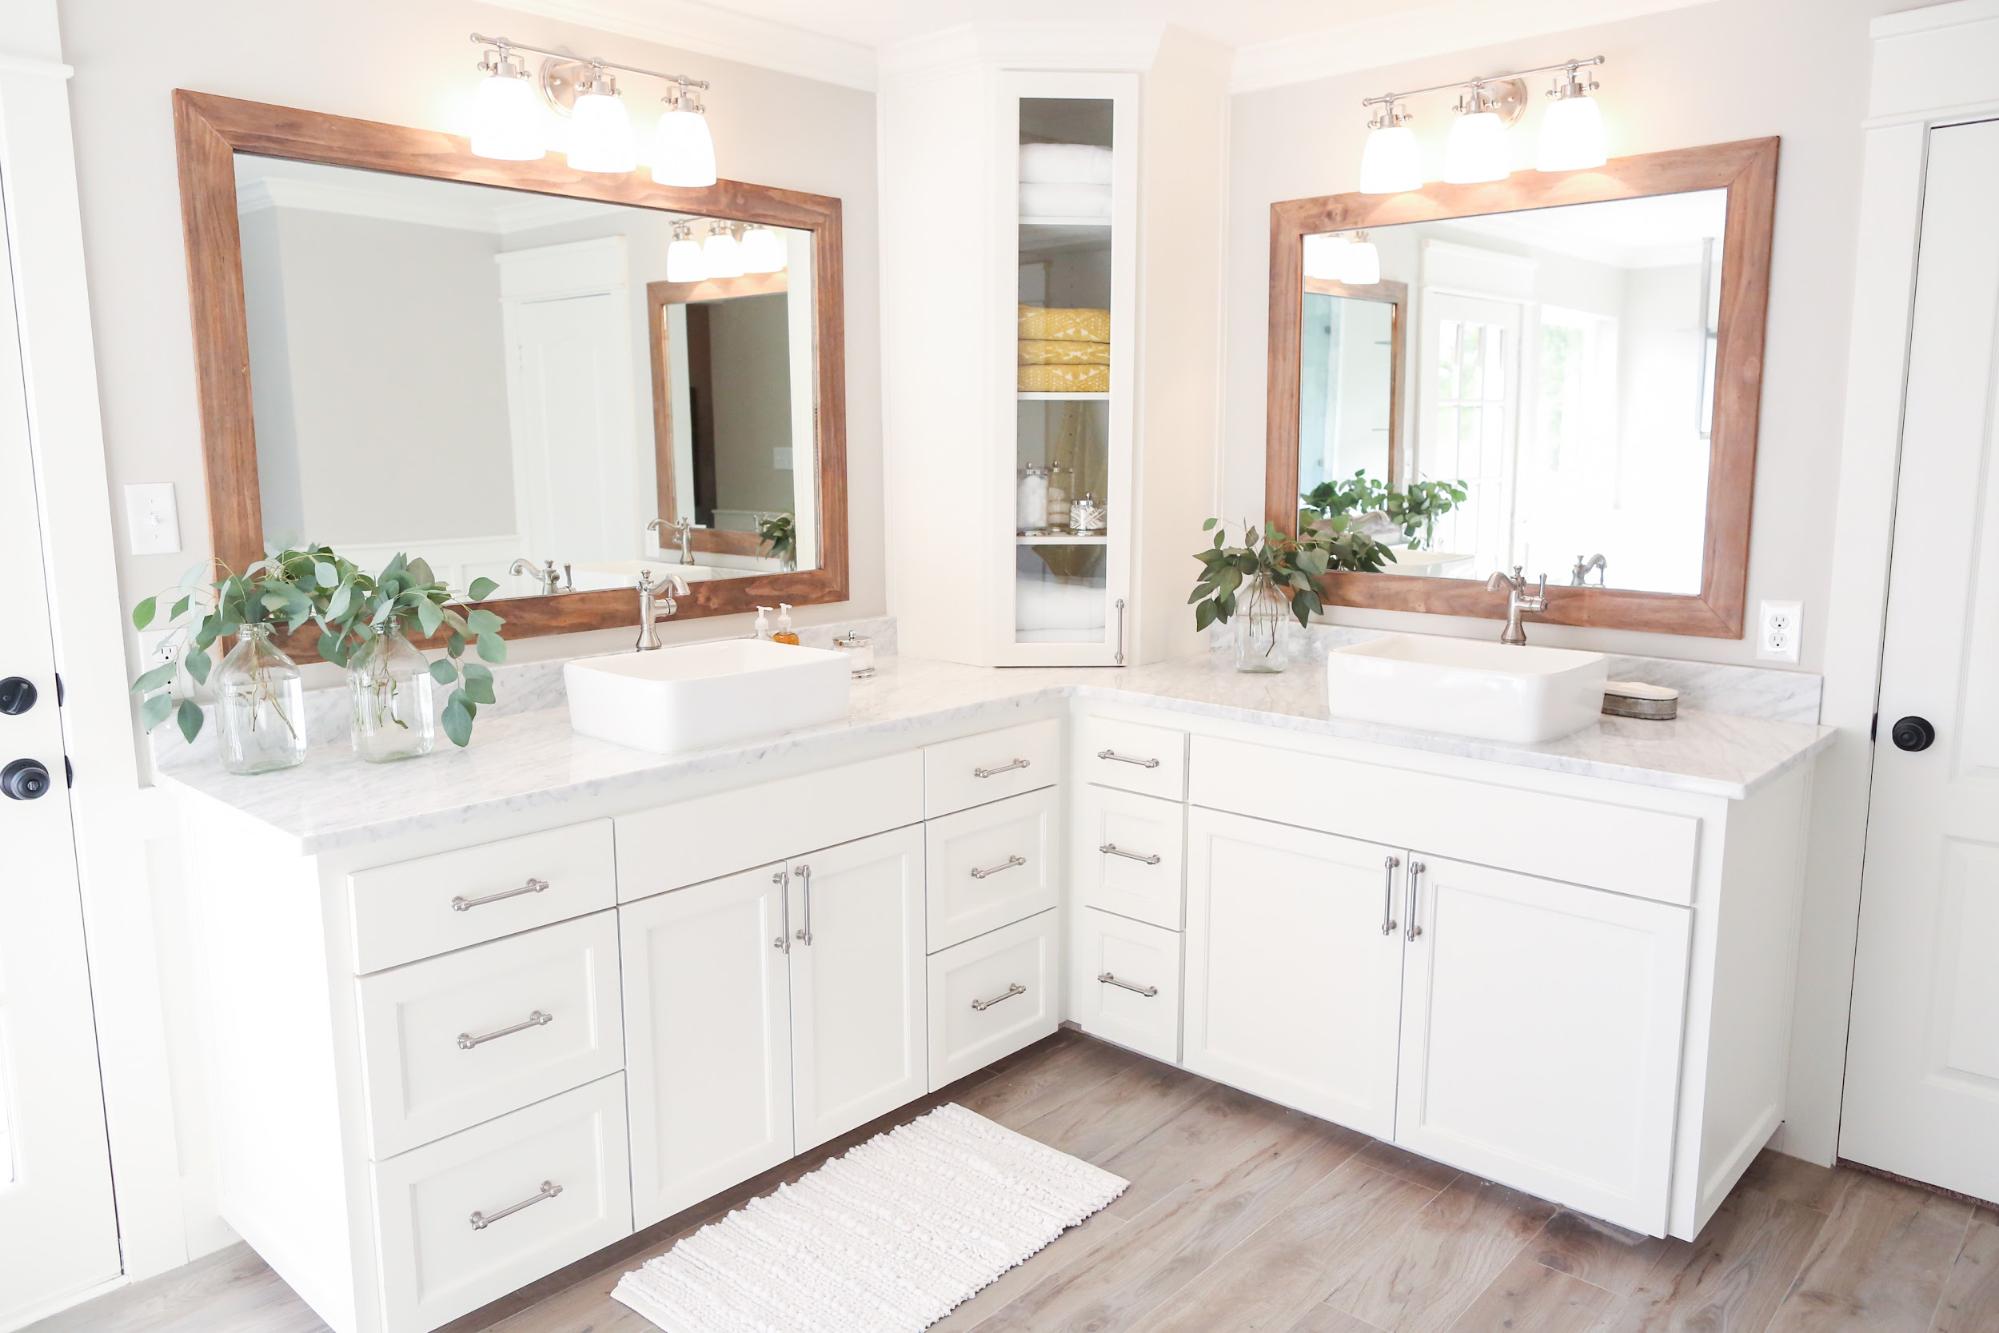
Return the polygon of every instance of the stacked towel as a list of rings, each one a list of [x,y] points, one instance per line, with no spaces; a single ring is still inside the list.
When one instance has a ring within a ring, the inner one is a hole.
[[[1109,390],[1110,334],[1110,311],[1090,308],[1052,308],[1022,305],[1018,306],[1018,389],[1025,392],[1101,393]]]
[[[1069,341],[1108,344],[1110,337],[1110,312],[1104,309],[1043,307],[1023,304],[1018,307],[1018,337],[1023,340]]]
[[[1018,342],[1020,365],[1109,365],[1109,344],[1101,342],[1023,339]]]
[[[1018,389],[1023,392],[1081,393],[1103,393],[1109,390],[1109,365],[1042,364],[1038,365],[1021,365],[1018,370]]]
[[[1020,151],[1020,212],[1023,217],[1079,219],[1108,219],[1111,214],[1112,155],[1109,149],[1087,144],[1023,144]]]

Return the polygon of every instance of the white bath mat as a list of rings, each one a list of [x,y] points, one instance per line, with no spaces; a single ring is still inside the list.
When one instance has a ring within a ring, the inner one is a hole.
[[[1128,1181],[1025,1137],[957,1105],[947,1105],[871,1140],[692,1235],[621,1279],[612,1296],[670,1333],[883,1333],[922,1330],[1120,1196]]]

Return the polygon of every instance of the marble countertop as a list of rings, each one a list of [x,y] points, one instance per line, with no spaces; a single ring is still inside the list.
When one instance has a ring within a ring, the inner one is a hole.
[[[1344,739],[1737,799],[1819,751],[1831,739],[1830,728],[1694,710],[1666,723],[1610,718],[1560,740],[1528,746],[1330,718],[1327,713],[1323,662],[1300,662],[1277,676],[1237,674],[1227,654],[1209,653],[1126,670],[1080,669],[995,669],[896,656],[883,658],[878,676],[854,683],[850,714],[836,723],[689,754],[661,756],[575,735],[564,706],[481,719],[472,746],[459,751],[440,741],[439,752],[418,761],[378,766],[359,762],[343,742],[314,748],[303,767],[249,778],[225,774],[211,755],[191,755],[160,766],[159,781],[221,803],[295,838],[301,852],[314,853],[455,822],[494,817],[667,780],[692,778],[782,756],[824,751],[833,763],[843,743],[976,721],[996,727],[1069,698],[1110,701],[1267,726],[1297,734]]]

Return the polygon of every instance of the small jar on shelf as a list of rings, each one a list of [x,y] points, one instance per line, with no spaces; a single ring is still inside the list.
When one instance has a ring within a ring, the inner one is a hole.
[[[1045,526],[1051,530],[1058,531],[1066,530],[1070,525],[1072,511],[1071,498],[1074,476],[1070,468],[1058,463],[1050,466],[1047,488]]]
[[[1032,535],[1045,531],[1047,526],[1049,471],[1045,466],[1030,463],[1022,471],[1018,484],[1017,513],[1017,531],[1022,535]]]

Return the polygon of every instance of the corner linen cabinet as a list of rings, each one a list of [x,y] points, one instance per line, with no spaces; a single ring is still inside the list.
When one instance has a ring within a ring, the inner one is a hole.
[[[927,1090],[922,829],[903,828],[629,903],[622,908],[622,955],[630,1085],[635,1225],[644,1227],[920,1096]]]

